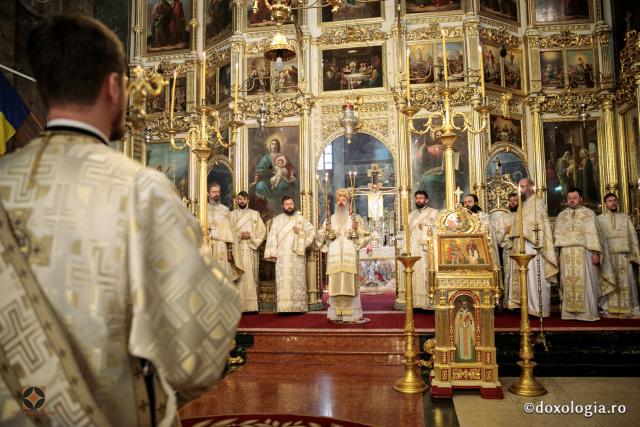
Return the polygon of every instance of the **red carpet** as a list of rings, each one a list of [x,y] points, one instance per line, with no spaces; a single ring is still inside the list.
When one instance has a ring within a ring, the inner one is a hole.
[[[246,427],[255,426],[266,427],[271,426],[276,427],[291,426],[289,427],[300,426],[335,427],[370,427],[369,425],[331,418],[284,414],[244,414],[240,415],[234,414],[232,415],[214,415],[210,416],[181,419],[181,423],[183,427],[228,427],[239,426]]]
[[[329,321],[326,316],[326,300],[324,310],[302,314],[275,314],[267,313],[243,315],[239,327],[239,331],[249,331],[259,329],[319,329],[341,330],[348,329],[367,330],[371,332],[382,330],[404,330],[404,312],[393,311],[393,304],[395,300],[395,293],[387,293],[382,295],[374,295],[362,294],[361,299],[366,318],[371,320],[365,324],[339,324]],[[544,318],[545,329],[552,330],[640,330],[640,319],[605,319],[595,322],[588,322],[561,320],[560,313],[553,313],[551,318]],[[495,330],[500,331],[519,331],[520,317],[519,313],[507,311],[495,314]],[[417,332],[434,332],[434,313],[421,310],[414,310],[414,321]],[[538,318],[530,318],[532,329],[538,327],[539,323]]]

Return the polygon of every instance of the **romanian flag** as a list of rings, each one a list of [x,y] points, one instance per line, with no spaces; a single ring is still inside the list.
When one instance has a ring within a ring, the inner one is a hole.
[[[17,131],[29,114],[29,110],[13,87],[0,71],[0,155],[4,154],[6,150],[6,143]]]

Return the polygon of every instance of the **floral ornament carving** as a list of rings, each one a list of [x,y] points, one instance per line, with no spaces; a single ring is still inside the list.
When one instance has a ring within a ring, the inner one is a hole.
[[[422,40],[439,39],[442,35],[442,30],[446,31],[445,32],[445,36],[451,38],[456,37],[458,38],[463,37],[463,29],[454,27],[443,27],[436,22],[432,22],[428,25],[408,32],[407,37],[408,41]]]
[[[620,63],[619,84],[616,93],[616,98],[619,103],[629,102],[633,101],[637,87],[640,82],[638,79],[640,76],[640,38],[638,33],[634,30],[627,33],[625,37],[625,45],[620,54]]]
[[[341,28],[324,32],[321,36],[314,39],[314,42],[320,45],[338,45],[347,43],[358,42],[380,41],[389,38],[389,34],[383,31],[377,26],[351,27]]]
[[[585,47],[592,46],[594,38],[592,34],[577,34],[568,30],[564,30],[559,33],[550,36],[544,37],[539,40],[539,47],[542,48],[565,47]]]
[[[263,54],[270,45],[271,41],[271,37],[267,37],[255,42],[249,43],[246,45],[246,49],[245,54]],[[294,39],[288,38],[287,40],[290,46],[296,51],[298,51],[298,42]]]
[[[508,32],[503,28],[496,29],[490,28],[480,28],[480,37],[482,41],[494,43],[500,46],[515,48],[519,47],[521,44],[521,40],[517,37],[513,35]]]

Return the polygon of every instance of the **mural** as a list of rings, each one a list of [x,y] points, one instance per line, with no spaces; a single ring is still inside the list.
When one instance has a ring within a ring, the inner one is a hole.
[[[321,16],[323,23],[329,22],[350,21],[359,19],[380,18],[381,16],[381,6],[380,1],[369,1],[371,2],[354,4],[346,2],[340,7],[338,11],[334,12],[331,7],[323,7]]]
[[[205,8],[206,43],[210,43],[221,38],[226,35],[231,33],[231,29],[233,18],[233,2],[226,0],[205,0]]]
[[[461,10],[461,2],[453,0],[406,0],[406,12],[409,13],[442,12],[446,11]]]
[[[192,16],[192,0],[173,0],[170,2],[167,0],[147,0],[147,53],[156,53],[174,50],[184,49],[188,47],[190,36],[190,29],[188,23]]]
[[[535,22],[542,23],[576,21],[586,21],[592,19],[592,0],[566,0],[562,1],[554,0],[534,0]]]
[[[188,181],[189,159],[189,150],[187,149],[181,151],[173,150],[169,143],[156,143],[152,144],[147,144],[147,166],[165,174],[174,184],[180,196],[188,198]]]
[[[520,119],[508,118],[498,115],[490,115],[490,130],[491,142],[492,144],[503,143],[510,143],[522,148],[522,124]]]
[[[518,184],[521,178],[528,178],[528,172],[524,162],[519,156],[511,152],[501,151],[494,154],[487,163],[486,175],[492,177],[497,177],[508,174],[514,184]]]
[[[384,74],[382,46],[369,46],[365,47],[323,50],[322,55],[323,74],[322,91],[332,91],[352,89],[381,88],[384,84]]]

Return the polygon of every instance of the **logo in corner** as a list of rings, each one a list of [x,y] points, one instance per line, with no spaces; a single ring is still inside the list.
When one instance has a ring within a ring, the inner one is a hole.
[[[23,388],[21,395],[21,399],[22,411],[28,414],[37,415],[41,414],[43,412],[46,400],[45,393],[45,386],[29,386]]]

